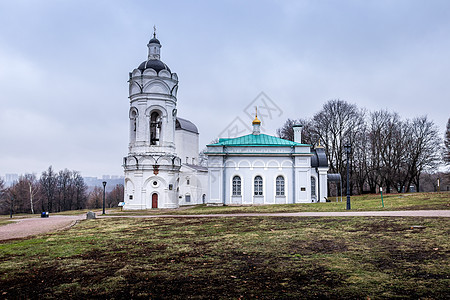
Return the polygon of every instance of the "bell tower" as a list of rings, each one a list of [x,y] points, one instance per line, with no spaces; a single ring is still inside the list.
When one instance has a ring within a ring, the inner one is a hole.
[[[161,61],[160,50],[162,46],[160,42],[156,37],[156,27],[153,36],[147,44],[148,50],[147,60],[143,62],[129,74],[129,98],[130,102],[129,117],[129,139],[128,156],[124,158],[123,166],[125,171],[125,209],[171,208],[178,207],[178,198],[177,191],[181,161],[176,155],[175,142],[175,127],[177,111],[176,107],[177,101],[178,78],[176,73],[172,73],[169,67]]]

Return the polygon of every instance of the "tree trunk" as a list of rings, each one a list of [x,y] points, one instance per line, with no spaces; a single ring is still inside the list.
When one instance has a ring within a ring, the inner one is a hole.
[[[386,180],[386,193],[391,193],[391,186],[390,182],[387,182]]]
[[[32,185],[33,184],[29,183],[29,189],[30,197],[31,213],[34,214],[33,200],[33,196]]]

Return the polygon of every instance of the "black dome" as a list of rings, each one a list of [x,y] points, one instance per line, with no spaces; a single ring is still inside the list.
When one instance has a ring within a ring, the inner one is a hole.
[[[155,37],[153,38],[149,41],[149,44],[154,43],[160,44],[160,41],[156,38]]]
[[[142,71],[143,71],[146,69],[152,69],[156,71],[158,73],[162,70],[167,70],[170,74],[171,72],[168,66],[161,61],[157,59],[151,59],[146,61],[145,61],[139,65],[138,69]]]
[[[312,151],[311,151],[313,155],[311,157],[311,167],[316,167],[314,168],[321,167],[328,167],[328,163],[325,151],[325,149],[320,147],[320,148],[313,149]]]

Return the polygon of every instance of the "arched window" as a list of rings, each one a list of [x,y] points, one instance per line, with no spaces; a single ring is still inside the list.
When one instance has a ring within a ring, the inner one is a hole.
[[[137,122],[137,111],[133,109],[130,114],[130,143],[134,143],[136,140]]]
[[[284,177],[280,175],[276,179],[276,196],[285,196],[285,182]]]
[[[316,194],[316,181],[315,177],[311,176],[311,198],[312,202],[316,202],[317,199]]]
[[[256,176],[254,179],[254,195],[257,196],[262,196],[263,194],[263,180],[261,176]]]
[[[153,145],[159,145],[160,138],[161,122],[161,118],[159,113],[155,111],[151,113],[150,118],[150,144]]]
[[[232,196],[241,196],[241,178],[238,176],[234,176],[232,180]]]

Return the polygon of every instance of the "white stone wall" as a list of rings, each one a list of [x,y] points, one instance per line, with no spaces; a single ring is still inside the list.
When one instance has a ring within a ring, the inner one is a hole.
[[[147,69],[142,72],[135,68],[129,81],[130,107],[130,136],[129,153],[147,153],[149,146],[153,148],[151,152],[170,153],[175,153],[175,130],[176,108],[176,94],[178,83],[178,78],[175,73],[171,74],[163,69],[157,74],[153,69]],[[161,127],[158,145],[151,145],[150,136],[150,115],[156,111],[161,115]]]
[[[198,171],[186,166],[182,166],[181,168],[179,184],[179,193],[178,200],[180,206],[185,205],[193,205],[206,203],[206,193],[208,182],[208,171]],[[186,195],[189,196],[190,200],[188,203]]]
[[[208,156],[208,178],[207,201],[208,204],[217,205],[223,204],[223,156]],[[214,149],[214,151],[220,151],[221,147],[220,149]]]
[[[230,205],[237,204],[272,204],[299,203],[324,202],[327,195],[327,174],[328,168],[311,168],[311,152],[309,146],[282,147],[237,147],[209,146],[207,150],[208,154],[209,188],[208,192],[209,196],[208,203]],[[232,196],[232,180],[236,175],[241,177],[241,196]],[[263,196],[254,196],[254,179],[257,175],[263,178]],[[281,175],[285,179],[285,196],[276,196],[276,178]],[[312,197],[311,177],[315,179],[315,186],[314,197]]]
[[[256,156],[230,155],[225,158],[221,156],[210,155],[208,160],[209,178],[209,203],[220,203],[225,205],[240,204],[274,204],[307,203],[311,202],[311,179],[310,155],[294,156],[294,159],[288,155],[267,156],[254,154]],[[241,177],[241,196],[232,196],[232,180],[236,175]],[[263,196],[254,196],[254,177],[261,176],[263,180]],[[280,175],[284,177],[285,187],[285,196],[276,196],[276,178]],[[238,153],[237,147],[233,149],[226,149],[231,153]],[[207,152],[218,151],[214,147],[210,147]],[[263,147],[255,147],[263,154],[265,149],[259,149]],[[246,147],[242,147],[241,151],[250,151]],[[269,149],[272,153],[278,149],[274,147],[274,149]],[[289,147],[284,147],[283,151],[288,151]],[[293,161],[297,164],[293,167]]]
[[[175,135],[176,153],[183,163],[192,164],[198,164],[199,142],[199,135],[195,133],[185,130],[179,129],[175,131]]]
[[[176,180],[171,172],[159,172],[157,176],[150,170],[143,171],[135,170],[125,171],[125,204],[124,209],[133,210],[148,209],[152,209],[152,196],[155,192],[158,196],[157,208],[174,208],[178,207],[178,200],[176,190]],[[169,190],[169,184],[172,184],[172,190]],[[133,199],[129,199],[131,195]]]

